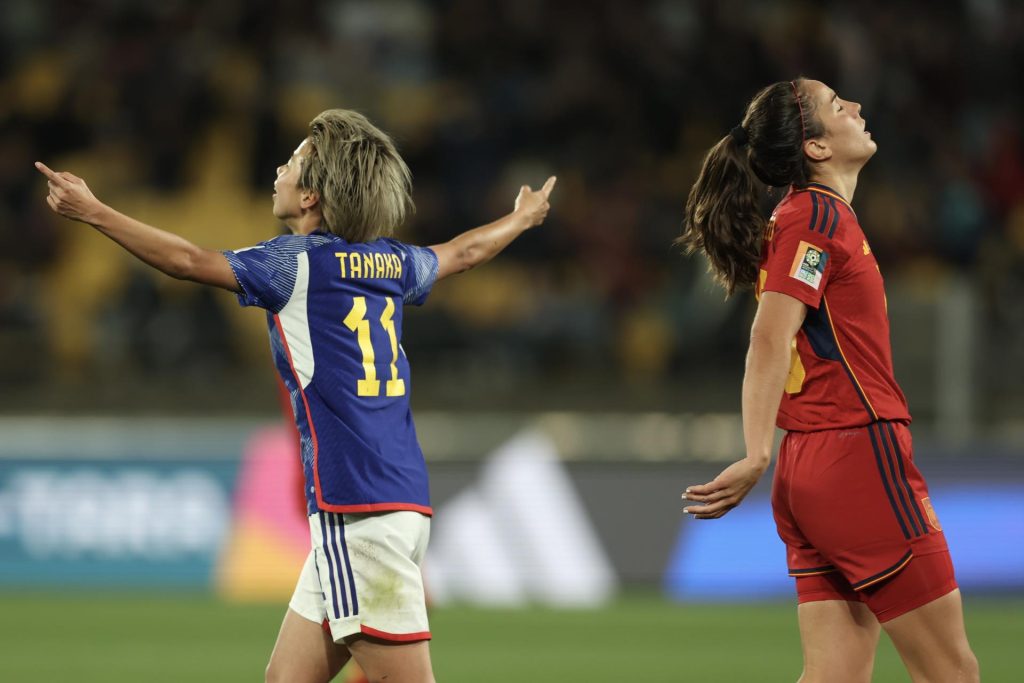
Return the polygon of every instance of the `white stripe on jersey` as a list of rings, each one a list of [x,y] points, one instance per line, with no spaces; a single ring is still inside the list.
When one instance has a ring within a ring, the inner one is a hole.
[[[307,301],[309,278],[309,259],[306,251],[296,255],[297,263],[297,273],[292,293],[288,301],[278,314],[283,333],[290,351],[294,369],[303,389],[309,385],[314,373],[314,360],[307,314]]]

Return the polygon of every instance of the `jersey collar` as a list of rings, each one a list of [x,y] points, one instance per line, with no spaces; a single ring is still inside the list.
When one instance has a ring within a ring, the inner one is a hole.
[[[852,212],[852,207],[848,201],[840,194],[835,190],[823,184],[815,182],[810,182],[805,189],[807,191],[811,191],[829,196],[842,201]]]
[[[309,233],[310,236],[322,236],[331,238],[338,241],[346,242],[346,240],[340,236],[336,234],[329,231],[321,226],[317,228]]]

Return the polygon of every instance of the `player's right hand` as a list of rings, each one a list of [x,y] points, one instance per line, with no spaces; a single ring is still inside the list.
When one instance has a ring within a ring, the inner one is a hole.
[[[55,172],[41,162],[35,162],[35,167],[47,178],[49,193],[46,200],[51,209],[55,212],[67,218],[87,223],[94,223],[97,210],[102,206],[82,179],[68,172]]]
[[[721,517],[740,504],[749,492],[756,484],[765,470],[766,465],[759,464],[750,458],[745,458],[729,466],[712,481],[705,484],[688,487],[682,495],[683,500],[699,504],[690,504],[682,510],[696,519],[713,519]]]
[[[548,200],[556,182],[556,177],[551,175],[540,190],[534,191],[527,185],[522,186],[516,199],[514,207],[515,212],[523,215],[527,218],[529,227],[539,226],[544,221],[550,207]]]

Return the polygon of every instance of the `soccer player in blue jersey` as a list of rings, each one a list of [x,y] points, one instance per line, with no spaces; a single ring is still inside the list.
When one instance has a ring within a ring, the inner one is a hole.
[[[323,112],[310,123],[308,136],[278,170],[272,211],[292,232],[246,249],[222,252],[203,249],[182,238],[126,216],[97,200],[82,178],[35,164],[48,180],[48,204],[57,214],[91,225],[147,264],[170,276],[237,292],[240,304],[266,309],[274,363],[290,394],[301,445],[312,548],[287,611],[265,675],[268,681],[315,682],[331,680],[352,656],[372,681],[433,682],[428,645],[429,635],[420,565],[428,540],[431,511],[426,469],[411,417],[409,364],[401,345],[403,304],[422,304],[436,281],[488,261],[526,230],[544,222],[555,180],[552,176],[538,192],[523,185],[508,216],[426,249],[390,238],[412,207],[410,172],[389,137],[356,112],[336,109]]]

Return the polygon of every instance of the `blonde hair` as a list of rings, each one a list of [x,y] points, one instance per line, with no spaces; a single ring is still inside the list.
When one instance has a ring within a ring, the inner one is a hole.
[[[389,236],[404,222],[407,213],[415,210],[411,195],[412,181],[410,172],[388,135],[371,124],[362,114],[351,110],[331,109],[318,114],[309,124],[310,150],[302,165],[299,186],[319,193],[323,228],[351,242],[366,242]]]

